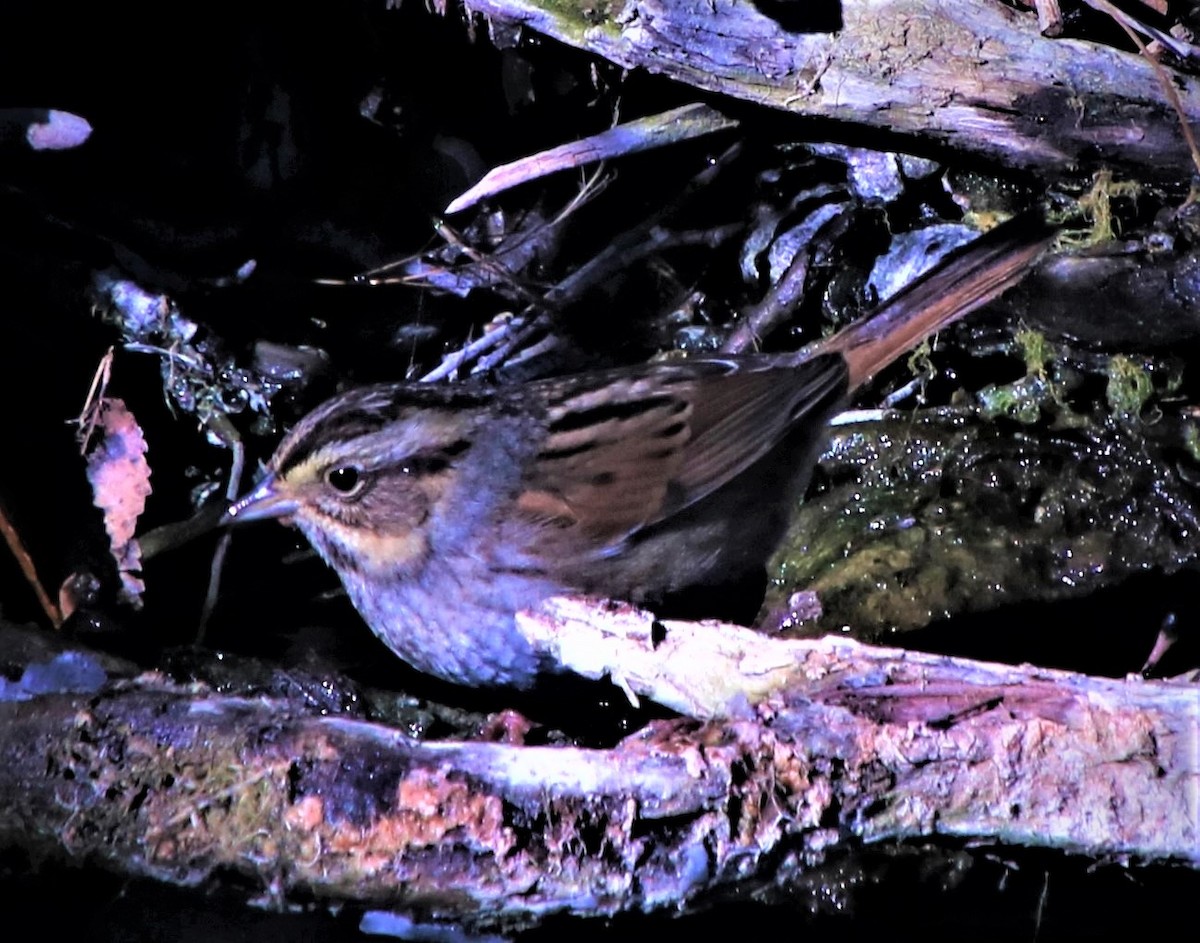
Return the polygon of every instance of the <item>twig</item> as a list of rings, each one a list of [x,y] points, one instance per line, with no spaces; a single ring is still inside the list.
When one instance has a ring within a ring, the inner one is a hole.
[[[810,215],[809,220],[813,221],[814,238],[797,252],[785,272],[775,285],[771,287],[761,301],[744,311],[741,322],[721,347],[724,353],[741,353],[758,348],[759,341],[773,331],[802,300],[810,265],[813,260],[816,237],[834,223],[844,218],[846,204],[827,204]]]
[[[590,287],[602,283],[628,267],[634,262],[670,248],[700,245],[713,248],[742,229],[739,222],[702,230],[673,231],[656,224],[648,228],[640,226],[620,236],[600,253],[561,282],[547,293],[547,299],[556,308],[565,306],[579,297]],[[537,330],[546,325],[543,318],[522,323],[522,331],[509,335],[504,346],[479,360],[478,370],[483,371],[492,369],[505,361],[512,351]]]
[[[493,330],[487,332],[480,337],[464,345],[458,350],[445,356],[439,365],[420,378],[424,382],[434,382],[446,378],[455,372],[466,362],[475,358],[502,343],[509,334],[521,328],[525,322],[524,318],[517,316]]]
[[[498,283],[506,285],[524,302],[531,305],[541,303],[539,296],[516,279],[512,271],[495,257],[495,253],[486,253],[478,249],[465,240],[458,231],[443,221],[438,220],[435,224],[434,229],[448,244],[456,246],[475,263],[494,277]],[[532,234],[526,233],[519,236],[518,241],[531,238]]]
[[[694,193],[711,182],[715,175],[740,153],[741,145],[735,143],[693,177],[670,202],[630,229],[617,236],[604,250],[538,298],[501,330],[501,336],[495,340],[485,337],[475,341],[470,357],[491,350],[486,356],[481,356],[474,372],[490,370],[503,363],[532,336],[547,327],[550,313],[567,307],[595,285],[601,283],[629,265],[631,261],[673,245],[716,245],[737,231],[741,223],[715,227],[707,230],[673,233],[664,227],[664,221]],[[463,356],[451,355],[424,379],[442,379],[469,359],[466,347]]]
[[[216,606],[224,560],[233,534],[227,529],[221,536],[214,551],[210,569],[209,583],[202,608],[196,636],[196,644],[204,644],[209,619]],[[245,457],[245,448],[240,438],[227,439],[231,452],[231,465],[225,496],[227,501],[231,502],[237,499],[244,471]]]
[[[94,374],[80,414],[75,423],[78,427],[77,438],[80,443],[80,454],[85,455],[100,412],[98,406],[99,401],[103,399],[111,376],[114,349],[111,345],[100,361]]]
[[[213,504],[204,507],[197,513],[187,520],[161,525],[138,537],[143,562],[148,561],[162,553],[184,545],[197,538],[213,531],[223,513],[224,507]]]
[[[36,573],[36,568],[19,535],[9,519],[2,505],[0,505],[0,532],[3,536],[7,545],[18,563],[26,580],[32,588],[43,611],[55,629],[61,628],[62,616],[58,607],[45,591]]]
[[[556,172],[609,158],[638,152],[736,127],[739,123],[703,103],[693,103],[670,111],[618,125],[604,132],[550,149],[492,169],[481,180],[450,203],[446,209],[446,213],[455,213],[473,206],[481,200],[497,194],[517,185]]]
[[[1177,115],[1181,132],[1185,140],[1194,165],[1200,172],[1200,150],[1190,126],[1185,109],[1173,82],[1166,69],[1149,50],[1124,13],[1106,0],[1086,0],[1090,6],[1106,13],[1121,26],[1142,56],[1150,62],[1165,94]],[[1155,38],[1162,42],[1164,37],[1171,41],[1170,36],[1154,31]],[[1144,24],[1138,24],[1140,29],[1147,29]]]
[[[1084,0],[1087,4],[1097,11],[1107,14],[1124,28],[1126,32],[1131,34],[1135,31],[1144,35],[1163,46],[1182,59],[1194,59],[1200,56],[1200,50],[1196,45],[1182,40],[1122,10],[1107,0]],[[1138,43],[1144,54],[1146,50]]]
[[[543,311],[535,315],[533,311],[529,311],[527,315],[512,319],[512,330],[505,332],[496,347],[491,353],[481,356],[472,372],[477,373],[489,371],[508,361],[515,351],[525,346],[533,336],[542,331],[547,330],[551,322],[547,312]]]

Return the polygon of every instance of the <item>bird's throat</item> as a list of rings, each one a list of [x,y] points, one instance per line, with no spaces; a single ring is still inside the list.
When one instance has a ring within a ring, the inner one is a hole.
[[[377,532],[327,519],[318,524],[298,518],[297,523],[324,561],[344,578],[350,570],[357,571],[358,577],[365,579],[385,579],[416,572],[428,556],[429,549],[427,537],[419,528],[396,533]]]

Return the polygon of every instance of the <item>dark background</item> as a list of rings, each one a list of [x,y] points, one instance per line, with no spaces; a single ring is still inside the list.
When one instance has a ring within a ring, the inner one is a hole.
[[[50,106],[86,116],[95,131],[86,146],[69,152],[32,154],[9,146],[0,158],[0,400],[3,404],[0,498],[52,591],[71,572],[85,567],[109,577],[102,526],[91,501],[72,427],[100,358],[119,336],[92,313],[91,275],[114,266],[152,289],[165,291],[237,358],[260,336],[328,350],[334,373],[365,379],[403,375],[413,362],[433,363],[447,339],[415,340],[398,326],[430,320],[465,326],[483,314],[475,301],[447,303],[404,288],[318,287],[313,278],[344,278],[422,247],[431,237],[430,217],[469,181],[474,163],[487,167],[607,127],[619,75],[569,51],[534,40],[500,53],[478,23],[473,41],[457,14],[441,19],[414,2],[389,12],[380,3],[31,5],[7,9],[0,37],[0,106]],[[989,861],[958,881],[910,867],[866,883],[847,914],[815,918],[777,901],[768,909],[734,902],[702,924],[732,934],[771,918],[816,938],[884,934],[892,938],[1064,939],[1153,933],[1191,924],[1193,875],[1165,869],[1132,870],[1033,855],[1019,862]],[[0,898],[8,903],[8,921],[108,940],[262,937],[333,939],[356,935],[356,914],[279,917],[245,909],[215,889],[179,890],[26,860],[10,852],[0,856]],[[274,565],[299,545],[280,528],[264,528],[234,544],[228,564],[232,586],[213,619],[211,643],[258,653],[280,642],[262,622],[292,626],[291,641],[306,644],[294,627],[317,622],[342,626],[368,648],[374,643],[342,600],[321,600],[316,589],[334,587],[333,576],[312,561]],[[226,474],[228,454],[206,443],[194,418],[171,411],[162,394],[159,361],[152,356],[118,352],[109,394],[126,398],[147,433],[156,489],[145,518],[150,526],[188,516],[190,485]],[[147,567],[147,608],[140,616],[101,604],[84,630],[140,657],[192,638],[206,585],[213,543],[203,542]],[[1191,580],[1147,578],[1129,589],[1045,617],[1056,621],[1140,617],[1148,640],[1165,612],[1192,613]],[[631,163],[621,190],[630,217],[670,161],[677,180],[700,169],[704,149]],[[1102,641],[1046,660],[1116,674],[1137,669],[1142,642],[1115,647]],[[0,612],[11,621],[37,621],[41,614],[9,554],[0,551]],[[635,75],[619,86],[626,114],[646,113],[691,97],[650,78]],[[585,935],[696,932],[700,923],[624,920],[583,924]],[[383,90],[389,107],[386,127],[362,119],[358,104],[374,86]],[[249,417],[242,421],[251,461],[268,456],[275,436],[255,433]],[[250,258],[258,263],[252,280],[237,289],[213,286]],[[1033,644],[1045,635],[1031,614],[1018,641]],[[319,380],[290,407],[297,413],[329,380]],[[575,922],[539,931],[543,938],[582,931]],[[1006,634],[1014,659],[1030,657]],[[779,122],[763,118],[764,133],[776,134]]]

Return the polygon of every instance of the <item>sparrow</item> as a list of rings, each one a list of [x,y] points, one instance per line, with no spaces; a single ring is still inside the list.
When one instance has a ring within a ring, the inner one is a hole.
[[[296,526],[338,576],[363,620],[398,657],[421,671],[461,685],[527,688],[559,665],[522,635],[513,616],[552,595],[579,594],[619,599],[654,609],[690,589],[760,576],[809,480],[832,418],[870,377],[935,332],[999,296],[1026,273],[1052,237],[1046,225],[1030,217],[1016,217],[958,250],[859,322],[796,353],[694,358],[601,370],[507,385],[386,383],[348,389],[313,409],[281,440],[258,483],[224,512],[226,524],[273,518]]]

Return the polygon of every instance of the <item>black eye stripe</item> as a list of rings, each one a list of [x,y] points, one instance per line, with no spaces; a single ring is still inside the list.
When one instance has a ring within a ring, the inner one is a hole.
[[[471,444],[470,440],[463,438],[444,446],[438,451],[449,460],[465,452],[470,448]]]
[[[309,457],[328,445],[352,440],[360,436],[377,432],[384,424],[366,412],[356,411],[327,422],[310,433],[306,439],[303,448],[296,447],[283,461],[278,462],[279,472],[285,475]]]
[[[401,471],[408,475],[419,477],[433,475],[445,470],[450,464],[449,459],[440,454],[432,455],[414,455],[404,460],[400,465]]]
[[[448,445],[427,453],[420,453],[407,457],[399,463],[402,471],[406,474],[419,477],[437,474],[449,467],[453,459],[467,451],[470,447],[470,441],[466,439],[460,439]]]
[[[480,408],[494,403],[494,392],[489,390],[443,387],[433,384],[383,384],[346,391],[321,404],[301,420],[284,439],[272,460],[271,467],[278,474],[284,476],[313,457],[364,436],[370,436],[397,422],[406,427],[416,417]],[[470,443],[453,442],[445,450],[449,458],[466,448]]]
[[[345,460],[327,467],[322,474],[325,484],[343,500],[357,500],[367,492],[378,474],[386,469],[382,466],[371,468],[352,460]],[[436,475],[449,467],[454,458],[464,453],[470,446],[470,441],[461,438],[441,448],[425,453],[419,453],[394,462],[388,466],[395,472],[412,477],[424,477]]]

